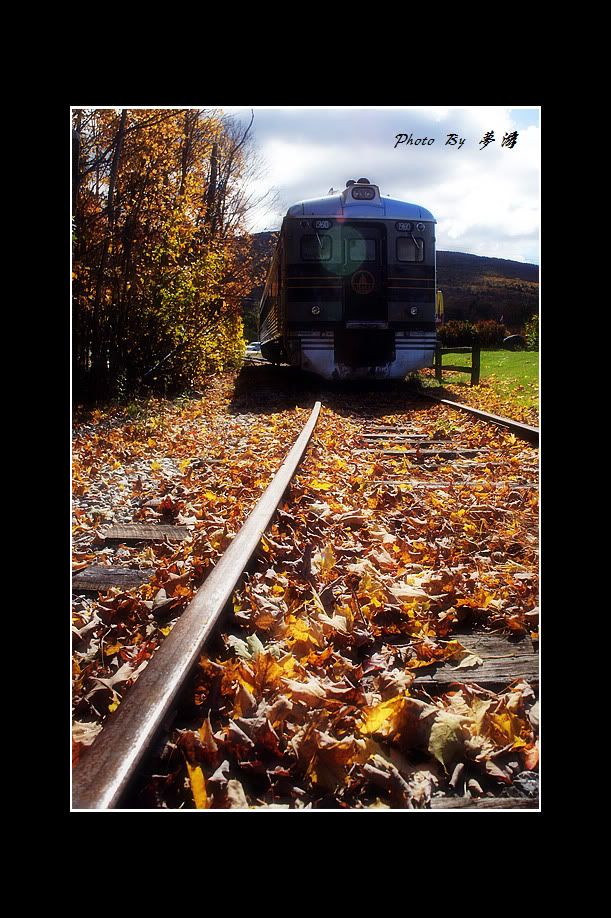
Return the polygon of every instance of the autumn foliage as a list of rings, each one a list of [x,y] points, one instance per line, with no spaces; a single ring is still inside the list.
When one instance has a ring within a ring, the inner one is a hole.
[[[74,171],[73,268],[73,317],[74,387],[76,399],[131,393],[149,385],[170,393],[194,384],[202,375],[235,364],[243,354],[241,299],[253,284],[250,261],[250,240],[243,227],[248,204],[243,187],[250,165],[246,132],[217,114],[194,110],[131,110],[103,109],[74,111],[73,125],[80,139],[78,166]]]

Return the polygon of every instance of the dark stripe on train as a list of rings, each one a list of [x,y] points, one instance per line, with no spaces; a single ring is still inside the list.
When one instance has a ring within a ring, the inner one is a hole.
[[[287,333],[291,335],[299,331],[314,332],[319,331],[334,331],[340,329],[342,330],[346,328],[344,321],[322,321],[314,323],[309,321],[294,321],[288,320],[286,329]],[[381,329],[407,333],[418,332],[427,332],[434,333],[436,330],[435,321],[413,321],[407,319],[403,320],[396,320],[388,322],[388,329]],[[375,331],[379,330],[373,323],[371,327],[356,327],[347,331]]]

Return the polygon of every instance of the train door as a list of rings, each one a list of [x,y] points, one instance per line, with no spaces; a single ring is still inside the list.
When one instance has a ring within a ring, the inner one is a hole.
[[[344,258],[344,316],[347,328],[366,323],[371,327],[387,327],[388,313],[386,290],[386,236],[384,226],[361,223],[342,226],[342,239]]]

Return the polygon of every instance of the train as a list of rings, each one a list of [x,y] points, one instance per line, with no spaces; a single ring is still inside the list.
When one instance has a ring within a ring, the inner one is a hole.
[[[259,308],[259,336],[262,358],[273,363],[287,363],[328,380],[377,379],[403,379],[410,373],[433,365],[443,299],[436,291],[435,217],[422,206],[380,195],[379,186],[364,178],[347,181],[344,190],[292,204],[283,219]]]

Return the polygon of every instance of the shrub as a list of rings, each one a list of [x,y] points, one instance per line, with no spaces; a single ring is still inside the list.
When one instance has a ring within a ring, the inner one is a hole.
[[[488,348],[501,347],[504,339],[507,335],[507,330],[504,324],[491,320],[484,320],[474,324],[468,321],[450,320],[439,329],[439,336],[442,346],[449,347],[467,347],[479,342],[481,347]]]
[[[504,324],[491,320],[479,321],[476,326],[478,339],[481,347],[488,348],[501,347],[504,339],[507,335],[507,330]]]
[[[475,325],[468,321],[464,321],[450,320],[440,327],[438,334],[442,346],[449,347],[471,346],[477,340],[477,330]]]
[[[539,347],[539,319],[538,315],[533,315],[526,323],[524,329],[524,337],[526,338],[528,349],[534,351],[538,351]]]

